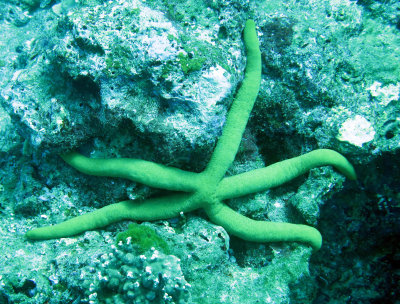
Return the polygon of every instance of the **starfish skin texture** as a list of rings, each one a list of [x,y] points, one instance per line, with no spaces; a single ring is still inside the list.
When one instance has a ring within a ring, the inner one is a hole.
[[[174,191],[174,194],[140,201],[129,200],[109,205],[89,213],[84,214],[55,225],[37,228],[27,232],[26,237],[32,240],[52,239],[72,236],[86,231],[100,228],[116,222],[125,220],[146,221],[160,220],[176,217],[183,213],[203,208],[212,222],[223,227],[228,233],[244,240],[258,242],[302,242],[317,250],[321,247],[322,237],[318,230],[308,225],[254,220],[240,214],[222,202],[227,199],[234,198],[276,187],[316,167],[330,165],[350,179],[356,179],[355,170],[345,157],[335,151],[327,149],[319,149],[303,155],[276,163],[272,165],[233,176],[224,176],[234,160],[251,111],[258,94],[261,78],[261,55],[254,20],[247,20],[244,30],[244,43],[246,50],[247,60],[244,80],[230,109],[221,135],[209,162],[204,171],[195,173],[143,160],[126,158],[110,159],[92,159],[75,152],[71,152],[61,155],[64,161],[79,171],[89,175],[124,178],[153,187]]]

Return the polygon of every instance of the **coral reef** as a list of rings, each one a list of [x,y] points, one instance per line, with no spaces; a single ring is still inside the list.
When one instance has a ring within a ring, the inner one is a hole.
[[[123,260],[110,256],[118,233],[128,230],[128,222],[116,223],[104,230],[87,232],[76,237],[30,243],[23,236],[29,228],[53,224],[103,207],[113,202],[130,199],[141,200],[164,195],[163,191],[120,179],[86,176],[65,165],[57,155],[71,148],[81,147],[81,152],[93,158],[134,157],[194,172],[201,172],[208,162],[243,74],[245,63],[241,33],[245,19],[254,19],[258,26],[263,69],[260,91],[236,156],[228,175],[236,175],[320,148],[335,149],[355,164],[359,182],[350,182],[329,167],[316,168],[281,187],[227,201],[228,206],[243,215],[262,221],[279,221],[315,225],[324,237],[324,244],[316,254],[301,244],[251,243],[228,235],[222,227],[211,224],[201,210],[166,220],[147,223],[169,246],[173,259],[161,254],[161,260],[175,263],[182,270],[172,274],[192,285],[181,296],[189,303],[390,303],[399,300],[399,186],[400,140],[399,1],[358,0],[285,1],[223,0],[207,1],[123,0],[0,0],[0,230],[0,302],[35,304],[79,303],[90,295],[79,287],[79,275],[97,258],[105,255],[117,271]],[[124,247],[123,252],[151,256],[150,251],[142,253]],[[105,275],[108,270],[106,265],[96,265]],[[163,261],[160,271],[169,271]]]

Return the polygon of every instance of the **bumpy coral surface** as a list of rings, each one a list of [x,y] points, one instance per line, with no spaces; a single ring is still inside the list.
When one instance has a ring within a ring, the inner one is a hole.
[[[81,300],[85,303],[103,303],[112,304],[135,303],[174,303],[179,304],[190,303],[190,286],[186,281],[182,273],[179,259],[172,255],[166,255],[153,248],[142,254],[130,242],[130,237],[126,243],[121,242],[117,245],[112,247],[111,252],[100,256],[94,260],[92,265],[87,266],[82,269],[80,275],[80,287],[87,297]]]

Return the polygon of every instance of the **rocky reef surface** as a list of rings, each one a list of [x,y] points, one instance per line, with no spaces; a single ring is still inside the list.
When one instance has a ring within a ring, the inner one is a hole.
[[[399,298],[400,164],[400,5],[398,1],[347,0],[297,1],[214,0],[187,1],[140,0],[0,0],[0,235],[0,303],[298,303],[394,303]],[[158,190],[119,179],[86,176],[67,166],[57,155],[75,148],[92,157],[135,157],[197,172],[203,170],[209,159],[236,91],[242,79],[246,60],[241,33],[247,18],[255,19],[261,46],[263,69],[261,88],[238,154],[229,174],[237,174],[320,148],[331,148],[345,155],[355,165],[359,181],[349,181],[329,167],[315,169],[287,184],[265,192],[231,200],[228,205],[245,215],[260,220],[284,221],[307,224],[319,228],[324,240],[321,250],[314,252],[302,243],[257,244],[230,237],[224,229],[211,223],[201,210],[165,221],[140,223],[144,237],[154,241],[154,246],[144,247],[140,237],[117,242],[119,232],[130,231],[129,223],[123,222],[71,238],[34,242],[26,241],[24,233],[34,227],[53,224],[121,200],[146,198],[161,194]]]

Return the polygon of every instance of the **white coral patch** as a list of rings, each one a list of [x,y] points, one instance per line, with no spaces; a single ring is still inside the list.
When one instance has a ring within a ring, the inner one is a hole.
[[[201,84],[198,89],[202,88],[202,90],[199,90],[196,102],[204,101],[206,107],[209,108],[214,105],[228,95],[231,88],[231,84],[229,80],[226,76],[226,70],[217,64],[216,67],[212,67],[202,75]],[[208,90],[204,90],[205,87]]]
[[[372,96],[379,99],[384,106],[388,105],[391,101],[394,101],[399,99],[400,93],[400,83],[395,84],[397,85],[390,84],[387,86],[382,86],[382,83],[375,81],[371,86],[367,88],[368,92],[369,90],[371,95]]]
[[[347,119],[342,125],[339,131],[338,139],[342,141],[346,141],[354,145],[361,147],[365,143],[373,140],[375,135],[375,131],[370,122],[360,115],[357,115],[352,118]]]

